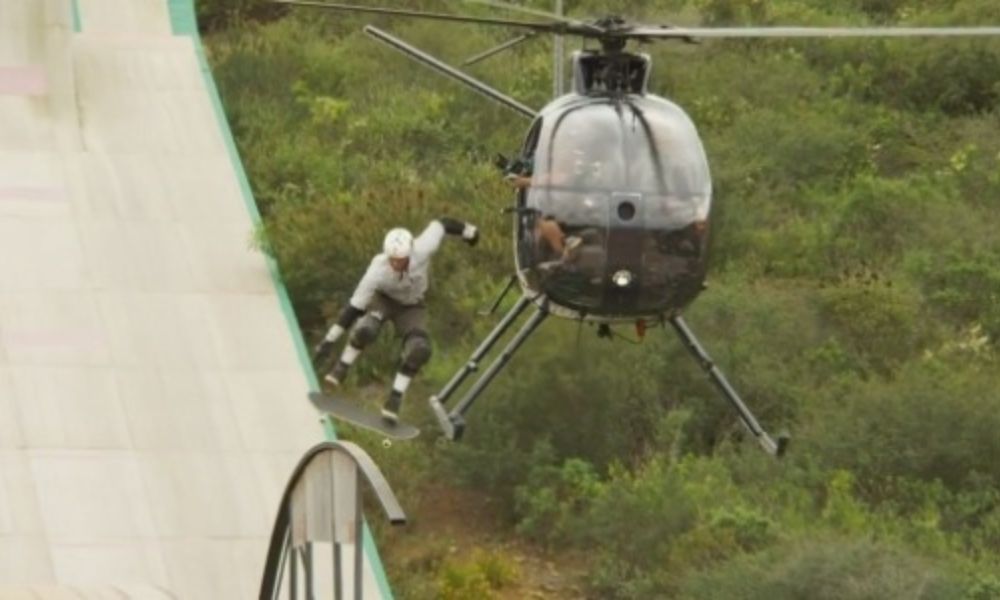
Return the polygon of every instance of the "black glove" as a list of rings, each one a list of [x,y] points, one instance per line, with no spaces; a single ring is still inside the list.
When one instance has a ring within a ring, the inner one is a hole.
[[[494,160],[494,165],[502,171],[507,172],[510,166],[510,161],[505,155],[498,153]]]
[[[508,166],[507,172],[522,176],[530,176],[533,170],[531,158],[519,157],[512,161]]]

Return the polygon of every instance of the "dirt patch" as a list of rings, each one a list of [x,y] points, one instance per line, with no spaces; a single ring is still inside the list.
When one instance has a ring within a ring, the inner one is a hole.
[[[488,496],[477,492],[438,484],[422,490],[406,509],[411,521],[404,527],[383,532],[379,543],[395,595],[401,600],[421,600],[433,598],[465,599],[487,592],[487,597],[502,600],[530,599],[543,600],[575,599],[585,597],[581,583],[586,567],[582,557],[552,552],[517,537],[504,517],[506,511]]]

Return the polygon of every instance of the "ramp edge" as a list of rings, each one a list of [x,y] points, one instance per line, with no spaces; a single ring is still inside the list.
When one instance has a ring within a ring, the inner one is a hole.
[[[167,0],[173,35],[191,37],[207,93],[213,108],[220,131],[241,190],[245,205],[254,224],[260,225],[261,217],[222,105],[221,98],[208,64],[198,28],[194,0]],[[265,259],[303,371],[307,379],[310,389],[315,391],[319,389],[319,383],[286,288],[281,278],[278,266],[273,257],[265,255]],[[363,534],[363,543],[382,597],[386,600],[394,600],[379,553],[366,521]],[[331,441],[336,441],[337,435],[329,417],[323,419],[324,436]],[[74,0],[74,24],[79,27],[78,11]]]

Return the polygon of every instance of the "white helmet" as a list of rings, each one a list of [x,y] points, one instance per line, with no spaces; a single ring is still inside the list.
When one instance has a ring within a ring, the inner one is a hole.
[[[390,258],[408,258],[411,254],[413,243],[413,236],[406,228],[394,228],[387,233],[384,242],[384,253]]]

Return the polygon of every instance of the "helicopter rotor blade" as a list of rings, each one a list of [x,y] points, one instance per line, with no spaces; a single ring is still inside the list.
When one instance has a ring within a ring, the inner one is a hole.
[[[584,22],[551,12],[522,6],[499,0],[462,0],[467,3],[483,5],[510,11],[526,14],[577,27],[589,29],[591,33],[600,35],[605,32],[605,29],[595,24]]]
[[[660,26],[640,26],[623,30],[619,34],[625,37],[638,39],[705,38],[856,38],[885,37],[971,37],[1000,36],[1000,27],[993,26],[977,27],[757,27],[713,28]]]
[[[308,0],[271,0],[272,3],[286,5],[346,12],[354,12],[435,20],[526,29],[532,31],[545,33],[593,35],[591,28],[562,22],[538,22],[482,17],[475,17],[445,13],[440,13],[366,6],[324,2]]]
[[[381,42],[431,68],[462,83],[489,98],[531,119],[537,117],[537,111],[506,95],[492,87],[445,63],[433,56],[374,26],[368,25],[363,28],[365,33],[374,39]]]
[[[477,54],[463,62],[461,66],[470,66],[494,55],[504,51],[526,41],[533,39],[536,34],[535,32],[530,32],[518,36],[501,44],[483,52]]]

